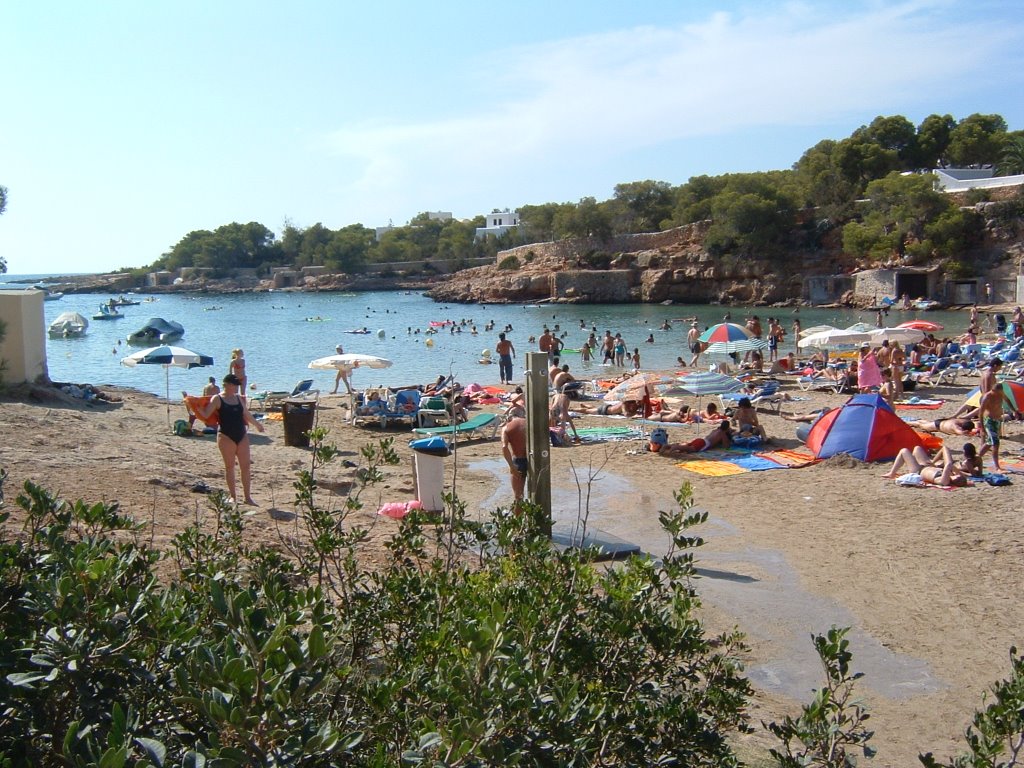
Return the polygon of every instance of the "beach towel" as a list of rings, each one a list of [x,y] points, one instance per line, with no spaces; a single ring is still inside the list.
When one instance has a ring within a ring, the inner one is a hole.
[[[937,400],[917,398],[916,397],[906,401],[898,401],[895,404],[898,409],[921,409],[934,410],[939,408],[946,402],[943,400]]]
[[[907,473],[896,478],[894,481],[896,485],[907,487],[926,487],[927,485],[919,473]]]
[[[698,459],[686,460],[676,464],[677,467],[699,474],[707,476],[728,476],[740,474],[750,471],[730,461]]]
[[[811,465],[821,461],[805,450],[777,449],[772,451],[758,452],[759,456],[789,468],[799,468]]]
[[[782,465],[760,455],[754,454],[753,455],[731,459],[729,463],[734,464],[749,471],[759,471],[788,469],[789,467]]]
[[[581,443],[591,443],[634,440],[638,440],[643,438],[643,433],[640,429],[629,427],[585,427],[577,430]]]

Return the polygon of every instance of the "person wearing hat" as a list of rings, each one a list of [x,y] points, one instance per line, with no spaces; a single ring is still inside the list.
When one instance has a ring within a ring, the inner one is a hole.
[[[223,459],[225,470],[225,477],[231,503],[235,503],[236,495],[236,484],[235,467],[236,461],[240,472],[245,504],[257,505],[251,496],[251,461],[250,446],[246,425],[254,426],[260,433],[264,431],[264,426],[253,418],[240,394],[241,381],[235,374],[229,373],[222,379],[223,391],[219,394],[213,396],[201,415],[205,421],[215,412],[219,412],[219,426],[217,438],[217,445]]]

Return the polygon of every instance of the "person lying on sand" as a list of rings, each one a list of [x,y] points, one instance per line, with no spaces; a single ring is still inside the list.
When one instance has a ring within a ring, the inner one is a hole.
[[[672,411],[663,410],[656,416],[652,416],[651,420],[663,422],[680,423],[694,423],[693,415],[690,411],[690,406],[682,403],[676,410]]]
[[[780,417],[785,420],[804,423],[814,423],[827,413],[834,409],[830,407],[826,407],[821,409],[806,413],[799,414],[795,413],[791,414],[779,413]]]
[[[686,443],[669,443],[661,447],[658,452],[662,455],[671,458],[678,457],[686,454],[706,451],[716,447],[728,448],[731,444],[732,432],[728,421],[724,421],[705,438],[698,438]]]
[[[640,405],[638,402],[630,400],[619,402],[615,401],[601,402],[593,409],[589,405],[583,404],[577,404],[577,408],[580,412],[587,413],[594,413],[597,415],[621,415],[629,417],[636,416],[639,411]]]
[[[975,422],[969,419],[955,418],[930,420],[924,419],[907,420],[908,425],[921,432],[934,433],[939,432],[950,435],[964,436],[973,434],[975,430]]]
[[[896,458],[890,471],[882,476],[893,480],[907,473],[918,474],[924,483],[941,487],[966,486],[968,482],[966,475],[960,471],[948,448],[944,446],[938,456],[934,460],[923,447],[917,446],[912,451],[906,448],[902,448]]]

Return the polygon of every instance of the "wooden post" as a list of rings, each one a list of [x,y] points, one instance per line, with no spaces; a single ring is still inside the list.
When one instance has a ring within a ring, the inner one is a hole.
[[[527,352],[526,357],[526,386],[525,390],[527,433],[527,447],[529,466],[527,492],[529,499],[544,510],[544,530],[550,537],[552,525],[551,497],[549,412],[548,401],[548,356],[546,352]]]

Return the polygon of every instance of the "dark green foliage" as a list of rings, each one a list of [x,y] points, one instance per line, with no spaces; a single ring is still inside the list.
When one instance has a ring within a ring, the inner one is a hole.
[[[780,723],[770,723],[765,726],[781,743],[781,749],[770,749],[770,753],[780,768],[801,768],[805,766],[815,766],[819,768],[849,768],[856,765],[856,752],[871,758],[875,751],[867,745],[874,733],[865,728],[864,724],[869,718],[861,703],[853,698],[854,684],[863,674],[850,672],[851,655],[846,637],[849,628],[832,628],[824,635],[814,635],[812,640],[825,672],[826,684],[815,693],[812,702],[802,707],[801,715],[796,718],[787,717]]]
[[[518,270],[521,266],[518,258],[514,255],[509,255],[501,260],[498,265],[499,270],[513,271]]]
[[[736,657],[743,648],[736,634],[707,638],[695,614],[693,548],[702,543],[688,532],[707,517],[692,510],[688,487],[677,494],[679,509],[660,516],[675,545],[661,563],[638,557],[607,571],[595,569],[586,552],[557,552],[540,532],[535,508],[522,515],[498,514],[487,524],[470,521],[455,497],[444,515],[418,515],[405,519],[390,544],[391,560],[368,571],[358,556],[366,532],[349,523],[362,489],[381,478],[380,466],[398,461],[390,441],[363,448],[359,481],[348,496],[321,498],[316,473],[338,454],[322,429],[313,429],[310,466],[296,479],[296,532],[283,531],[279,549],[248,545],[243,518],[220,494],[213,499],[212,516],[184,530],[173,543],[174,580],[162,585],[153,576],[158,557],[136,538],[140,530],[112,505],[69,504],[28,483],[16,502],[27,514],[20,540],[0,542],[0,764],[277,766],[390,765],[428,761],[448,765],[736,765],[726,738],[743,727],[748,690]]]
[[[1024,755],[1024,657],[1018,655],[1016,647],[1010,647],[1011,676],[993,685],[990,697],[986,696],[984,700],[989,702],[985,709],[976,713],[964,736],[970,751],[947,762],[939,762],[930,752],[919,757],[925,768],[1012,768],[1020,765]]]

